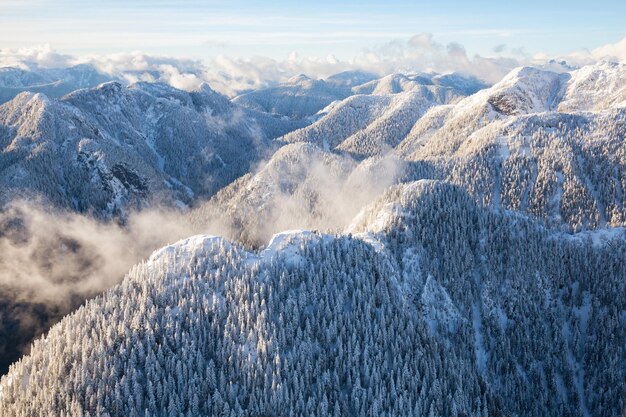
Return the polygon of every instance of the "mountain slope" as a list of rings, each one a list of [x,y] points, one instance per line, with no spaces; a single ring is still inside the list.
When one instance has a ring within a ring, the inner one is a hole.
[[[441,177],[435,167],[429,163],[404,161],[391,155],[377,156],[358,161],[347,154],[329,151],[308,143],[295,143],[286,145],[276,152],[269,161],[256,170],[241,177],[218,192],[208,201],[194,207],[187,215],[191,223],[197,226],[197,230],[209,230],[251,247],[262,246],[274,233],[299,227],[327,232],[335,232],[343,229],[364,205],[368,204],[378,197],[392,184],[416,179]]]
[[[182,415],[257,414],[371,415],[384,411],[390,415],[617,415],[623,406],[624,300],[613,295],[624,292],[626,241],[623,234],[591,246],[583,235],[569,238],[545,229],[523,217],[479,208],[462,189],[438,182],[419,182],[393,188],[356,218],[349,231],[358,235],[334,236],[297,232],[276,235],[262,252],[250,252],[216,237],[197,236],[160,250],[146,262],[133,269],[124,282],[63,320],[46,338],[36,342],[30,355],[18,362],[0,382],[0,411],[4,414],[42,415],[67,413],[123,415],[154,414]]]
[[[612,108],[621,108],[626,107],[626,64],[620,63],[603,62],[599,64],[587,66],[572,72],[564,97],[559,105],[558,110],[562,112],[579,111],[600,111]]]
[[[196,225],[217,224],[223,229],[219,231],[226,236],[249,245],[261,245],[277,231],[298,228],[316,228],[320,223],[345,224],[345,207],[341,207],[342,184],[356,164],[349,158],[327,153],[312,144],[288,144],[275,153],[269,161],[256,172],[245,175],[219,192],[209,201],[191,212],[190,217]]]
[[[354,93],[353,91],[356,86],[369,82],[377,78],[376,75],[361,71],[353,70],[335,74],[323,80],[312,79],[303,74],[295,76],[283,83],[272,87],[246,92],[233,98],[233,102],[244,107],[264,112],[297,119],[312,117],[332,103],[346,98]]]

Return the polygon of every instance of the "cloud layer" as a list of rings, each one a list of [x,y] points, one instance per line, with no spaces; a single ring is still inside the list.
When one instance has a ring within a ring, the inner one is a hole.
[[[446,44],[440,43],[430,33],[421,33],[404,40],[396,40],[365,50],[348,60],[341,60],[331,55],[326,57],[300,57],[295,51],[282,61],[266,57],[238,58],[219,55],[203,61],[150,55],[138,52],[98,55],[73,56],[61,53],[47,45],[30,48],[10,49],[0,49],[0,66],[59,68],[85,63],[93,65],[104,73],[132,82],[139,81],[157,81],[169,83],[175,87],[187,90],[195,89],[205,82],[215,89],[231,96],[243,91],[260,88],[280,83],[301,72],[320,79],[342,71],[353,70],[363,70],[383,75],[398,71],[433,71],[441,73],[456,72],[472,75],[491,83],[497,82],[511,69],[521,65],[542,65],[552,59],[567,61],[571,65],[582,65],[605,59],[612,60],[626,60],[626,39],[591,50],[580,50],[561,56],[549,56],[544,54],[528,55],[521,49],[509,48],[504,44],[498,45],[491,56],[469,55],[463,45],[454,42]]]

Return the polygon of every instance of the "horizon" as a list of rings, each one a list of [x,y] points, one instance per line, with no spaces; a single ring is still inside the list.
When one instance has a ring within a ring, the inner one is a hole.
[[[335,4],[325,0],[316,4],[295,5],[282,1],[266,5],[258,1],[210,2],[161,0],[156,2],[110,0],[106,2],[65,0],[54,3],[48,0],[0,0],[0,67],[40,68],[64,68],[83,63],[91,64],[101,72],[128,81],[160,81],[185,90],[197,89],[203,82],[228,96],[281,83],[300,73],[319,80],[347,70],[363,70],[380,76],[398,72],[460,73],[493,84],[517,66],[542,66],[562,70],[546,64],[553,60],[578,67],[604,60],[626,61],[626,31],[619,18],[626,12],[626,4],[609,1],[605,7],[578,2],[540,4],[537,0],[516,5],[493,5],[484,0],[470,5],[457,1],[435,4],[403,5],[396,0],[384,3],[347,1]]]

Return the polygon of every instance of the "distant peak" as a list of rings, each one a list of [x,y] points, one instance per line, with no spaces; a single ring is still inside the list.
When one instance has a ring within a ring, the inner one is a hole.
[[[120,91],[124,87],[123,86],[120,82],[116,81],[108,81],[98,85],[96,88],[100,90],[109,91]]]
[[[306,75],[301,73],[288,79],[287,82],[289,84],[300,84],[302,83],[315,81]]]

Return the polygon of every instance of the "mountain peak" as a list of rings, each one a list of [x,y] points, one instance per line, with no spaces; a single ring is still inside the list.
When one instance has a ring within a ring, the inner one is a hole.
[[[561,99],[566,81],[570,78],[569,74],[563,74],[531,67],[518,67],[510,72],[504,79],[486,91],[488,96],[487,101],[496,112],[507,115],[513,115],[544,112],[554,110]]]
[[[302,84],[307,84],[315,81],[317,81],[302,73],[297,75],[293,76],[286,81],[287,84],[297,85]]]

